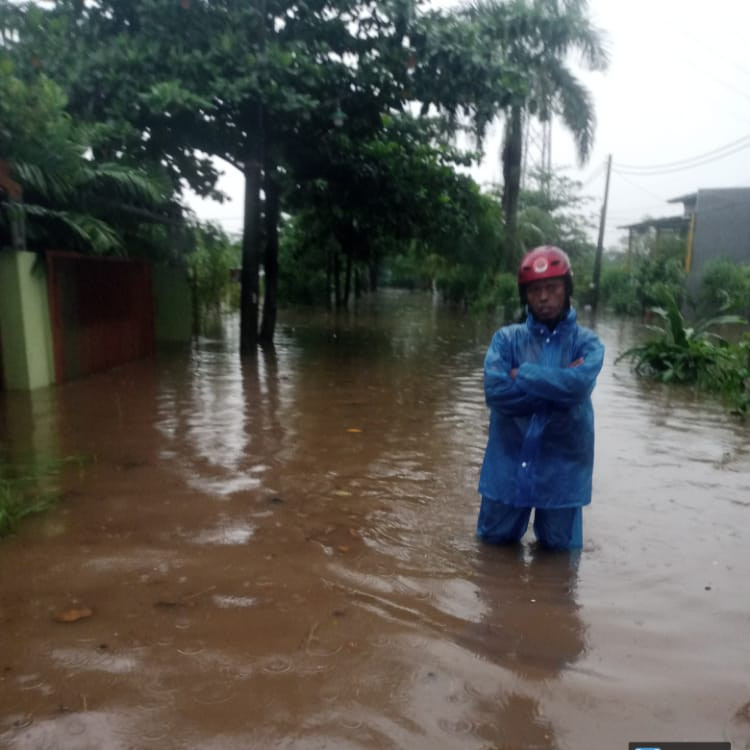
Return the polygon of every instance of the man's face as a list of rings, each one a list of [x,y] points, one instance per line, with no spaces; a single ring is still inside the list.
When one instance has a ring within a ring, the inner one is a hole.
[[[563,278],[557,278],[545,279],[529,283],[526,288],[526,295],[528,304],[535,318],[542,323],[549,323],[557,320],[561,317],[566,305],[565,283]]]

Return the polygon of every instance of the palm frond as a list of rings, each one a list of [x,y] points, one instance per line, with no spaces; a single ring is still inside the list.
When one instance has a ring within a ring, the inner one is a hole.
[[[33,192],[53,202],[62,202],[68,199],[75,186],[68,175],[55,172],[33,163],[12,161],[11,166],[13,174],[24,190]]]
[[[554,93],[554,109],[561,117],[563,123],[573,136],[578,152],[578,157],[581,163],[585,162],[589,155],[593,146],[596,122],[593,100],[591,94],[575,76],[564,65],[552,66],[548,71]]]
[[[164,203],[166,190],[151,177],[145,173],[130,167],[114,163],[103,163],[89,166],[86,171],[86,180],[91,186],[105,188],[112,188],[122,200],[154,206]]]
[[[111,252],[123,252],[122,243],[115,229],[107,223],[88,214],[61,210],[56,210],[33,204],[22,204],[23,211],[29,216],[42,220],[58,221],[65,225],[69,230],[94,252],[100,254]]]

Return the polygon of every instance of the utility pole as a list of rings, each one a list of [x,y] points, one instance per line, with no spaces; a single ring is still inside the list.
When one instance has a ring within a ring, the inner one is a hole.
[[[601,211],[598,238],[596,250],[592,281],[592,290],[591,307],[592,315],[595,315],[598,305],[604,235],[608,202],[610,180],[612,161],[611,153],[607,159],[604,197]]]

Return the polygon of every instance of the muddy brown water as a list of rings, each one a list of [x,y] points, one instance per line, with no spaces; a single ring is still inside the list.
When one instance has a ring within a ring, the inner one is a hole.
[[[431,304],[428,297],[388,294],[343,317],[283,314],[274,353],[240,361],[236,320],[227,320],[224,336],[204,337],[191,346],[35,394],[0,393],[2,450],[13,457],[87,455],[89,463],[64,472],[61,505],[0,542],[0,746],[14,750],[316,748],[497,749],[626,748],[629,741],[731,740],[733,750],[750,747],[750,432],[715,405],[685,392],[646,385],[613,359],[633,338],[632,326],[614,321],[599,322],[608,357],[595,394],[597,441],[594,502],[584,513],[584,548],[580,555],[542,554],[528,536],[518,550],[483,547],[474,537],[477,477],[487,431],[480,370],[492,327]]]

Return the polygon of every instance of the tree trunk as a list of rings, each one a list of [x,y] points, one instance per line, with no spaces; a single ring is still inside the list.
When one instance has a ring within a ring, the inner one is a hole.
[[[240,318],[240,355],[256,354],[258,342],[259,292],[259,272],[261,245],[261,223],[260,196],[265,149],[264,124],[264,108],[261,100],[256,100],[249,109],[247,124],[248,136],[247,156],[244,160],[243,167],[245,185],[242,254]],[[258,0],[258,8],[260,19],[258,27],[258,48],[264,51],[266,35],[266,0]]]
[[[369,276],[369,292],[376,292],[378,287],[379,265],[378,260],[374,257],[370,259],[368,264]]]
[[[520,249],[518,245],[517,230],[517,219],[520,191],[520,184],[522,167],[523,145],[522,110],[520,105],[513,105],[506,122],[502,155],[503,177],[503,184],[502,206],[507,240],[510,251],[510,269],[514,268],[520,258]]]
[[[279,202],[279,187],[277,177],[273,168],[267,165],[265,176],[265,253],[264,259],[265,282],[263,312],[260,333],[260,344],[272,344],[275,330],[278,302],[278,256],[279,240],[278,236]]]
[[[333,284],[333,251],[329,246],[326,253],[326,284],[325,288],[326,292],[326,307],[329,311],[332,305],[331,300],[332,300]]]
[[[333,265],[334,292],[335,306],[336,311],[341,308],[341,291],[340,268],[339,254],[338,250],[334,250]]]
[[[350,245],[346,250],[346,258],[345,281],[343,301],[343,306],[348,309],[351,293],[352,283],[353,251]]]
[[[260,196],[261,176],[260,141],[258,146],[244,165],[245,188],[242,251],[240,325],[240,354],[245,355],[255,353],[258,344],[259,266],[261,236],[260,227]]]

